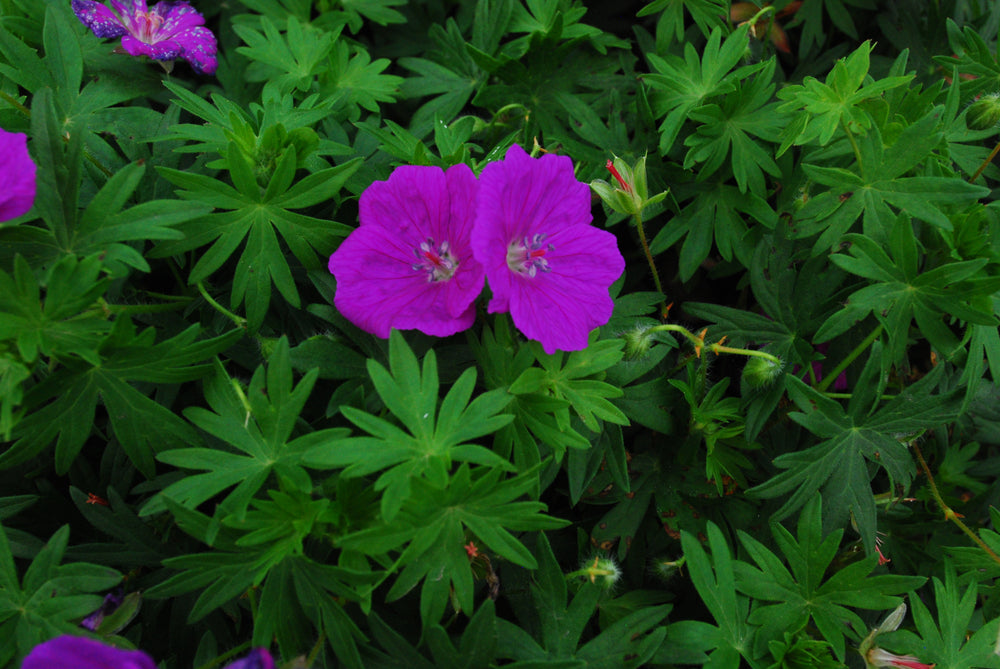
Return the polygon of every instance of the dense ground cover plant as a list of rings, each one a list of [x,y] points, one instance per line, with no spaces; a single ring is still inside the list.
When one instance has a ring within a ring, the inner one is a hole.
[[[0,667],[88,648],[95,664],[165,667],[377,667],[930,667],[1000,667],[1000,483],[1000,220],[993,191],[1000,87],[996,2],[888,0],[581,2],[577,0],[241,0],[226,3],[65,0],[0,0]]]

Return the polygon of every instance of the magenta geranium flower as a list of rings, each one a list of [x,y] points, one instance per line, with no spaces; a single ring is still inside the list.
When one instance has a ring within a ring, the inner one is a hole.
[[[72,0],[72,8],[77,16],[97,37],[106,38],[122,37],[121,49],[126,53],[136,56],[144,55],[159,61],[187,60],[198,73],[213,74],[217,67],[217,42],[212,32],[204,26],[204,18],[184,0],[164,0],[149,8],[146,0],[110,0],[111,8],[94,0]]]
[[[476,259],[483,264],[493,295],[487,310],[492,313],[509,311],[514,324],[526,337],[539,341],[546,352],[581,350],[587,346],[589,332],[609,321],[613,308],[608,288],[624,272],[624,260],[611,233],[591,226],[590,188],[575,179],[571,158],[549,154],[533,160],[520,146],[514,145],[508,150],[504,159],[487,165],[481,174],[476,223],[472,237],[472,246]]]
[[[338,281],[334,303],[342,314],[357,326],[382,338],[388,338],[391,329],[416,329],[433,336],[447,336],[468,328],[475,321],[474,302],[484,284],[484,268],[474,259],[470,244],[478,184],[470,168],[461,163],[446,170],[427,166],[403,166],[395,169],[388,180],[375,182],[362,193],[359,208],[360,226],[348,236],[329,260],[329,269]]]
[[[65,635],[48,641],[33,648],[21,665],[21,669],[51,669],[57,667],[65,667],[75,669],[157,669],[156,664],[150,656],[143,652],[117,649],[92,639]]]
[[[32,649],[21,665],[21,669],[157,669],[156,664],[149,655],[141,651],[122,650],[89,638],[64,635],[40,644]],[[268,650],[261,648],[252,650],[246,657],[228,664],[224,669],[274,669],[274,661]]]
[[[35,197],[36,187],[36,167],[27,150],[27,136],[22,133],[11,133],[0,129],[0,221],[6,221],[23,215],[31,209]]]

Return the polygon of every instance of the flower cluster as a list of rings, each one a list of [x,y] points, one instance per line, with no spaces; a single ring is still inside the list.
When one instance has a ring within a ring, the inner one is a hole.
[[[36,189],[36,167],[27,150],[27,136],[22,133],[11,133],[0,129],[0,222],[22,216],[30,210],[34,201]]]
[[[146,56],[160,61],[187,60],[198,73],[213,74],[217,67],[217,41],[212,32],[204,26],[204,18],[184,0],[164,0],[149,8],[146,0],[109,0],[113,10],[97,0],[72,0],[72,8],[76,15],[98,38],[122,37],[121,51],[134,56]]]
[[[21,669],[51,669],[61,667],[71,667],[75,669],[156,669],[156,664],[152,658],[144,652],[136,650],[121,650],[89,638],[64,635],[45,642],[33,648],[21,665]],[[252,651],[245,657],[229,664],[223,669],[274,669],[274,660],[266,649],[260,648]]]
[[[487,279],[493,295],[487,308],[490,313],[509,312],[516,327],[527,337],[540,342],[547,353],[586,348],[589,332],[610,320],[613,307],[608,288],[624,272],[624,261],[613,234],[591,226],[589,186],[576,180],[570,158],[549,154],[534,160],[519,146],[513,145],[502,160],[487,165],[478,180],[467,165],[456,165],[445,171],[434,167],[406,166],[395,169],[388,181],[374,183],[360,196],[360,225],[330,258],[329,268],[337,280],[335,304],[342,314],[359,327],[385,339],[392,329],[417,329],[429,335],[446,336],[471,327],[475,317],[475,301]]]

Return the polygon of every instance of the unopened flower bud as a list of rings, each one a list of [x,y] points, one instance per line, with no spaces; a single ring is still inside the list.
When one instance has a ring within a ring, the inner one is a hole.
[[[591,188],[612,210],[632,216],[640,215],[643,209],[664,199],[669,194],[665,191],[648,198],[645,155],[631,167],[622,159],[616,156],[612,160],[608,160],[606,166],[613,179],[613,183],[598,179],[590,183]]]
[[[969,129],[974,130],[986,130],[997,125],[1000,120],[1000,93],[992,93],[983,96],[969,107],[966,114],[966,124]]]
[[[902,656],[886,651],[879,647],[873,647],[868,652],[865,658],[870,666],[875,667],[895,667],[909,669],[933,669],[934,665],[921,662],[918,658],[910,655],[906,655]]]
[[[621,334],[621,338],[625,341],[624,350],[624,358],[631,361],[638,360],[646,356],[649,352],[655,340],[654,335],[650,328],[640,325],[636,325],[635,327]]]
[[[757,357],[751,357],[746,364],[743,371],[743,380],[751,389],[760,389],[770,386],[781,374],[785,364],[781,360],[776,361],[769,358]]]
[[[614,560],[610,558],[595,557],[593,561],[587,564],[575,574],[586,577],[592,583],[597,585],[606,590],[611,589],[621,577],[621,570]]]

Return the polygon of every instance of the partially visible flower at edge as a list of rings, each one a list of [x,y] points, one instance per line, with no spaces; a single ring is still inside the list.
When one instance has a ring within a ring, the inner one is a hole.
[[[445,171],[438,167],[422,166],[402,166],[395,169],[387,181],[375,181],[362,194],[359,205],[360,226],[348,236],[330,258],[329,269],[337,281],[334,303],[338,310],[355,325],[382,338],[388,338],[392,329],[416,329],[433,336],[448,336],[469,328],[475,319],[474,302],[484,286],[484,269],[474,256],[470,245],[478,184],[470,167],[459,163]]]
[[[608,287],[622,275],[625,265],[614,234],[591,226],[590,194],[588,185],[575,180],[571,158],[549,154],[533,160],[519,145],[512,145],[503,160],[488,164],[481,174],[476,223],[472,235],[472,246],[476,259],[483,264],[493,296],[487,309],[491,313],[510,312],[514,324],[527,338],[540,341],[546,353],[586,349],[589,333],[609,320],[614,307]]]
[[[213,74],[217,67],[217,42],[213,33],[204,26],[204,17],[184,0],[164,0],[149,8],[146,0],[110,0],[113,10],[97,0],[72,0],[72,8],[76,15],[98,38],[122,37],[121,50],[133,56],[143,55],[160,61],[187,60],[198,73]]]
[[[24,660],[21,669],[52,669],[56,667],[70,667],[74,669],[157,669],[154,660],[146,653],[136,650],[122,650],[89,638],[64,635],[35,646]],[[274,661],[268,650],[261,647],[253,650],[245,657],[226,665],[223,669],[274,669]]]
[[[933,669],[935,665],[920,662],[918,658],[908,655],[900,656],[884,650],[879,647],[873,647],[868,652],[866,656],[867,662],[873,667],[900,667],[908,669]]]
[[[28,212],[33,205],[36,193],[36,167],[27,150],[27,136],[22,133],[13,133],[0,129],[0,222],[19,217]]]
[[[790,3],[776,13],[774,17],[763,17],[753,25],[752,30],[755,37],[762,40],[766,37],[772,42],[777,49],[787,54],[791,53],[788,37],[777,20],[793,14],[799,9],[803,2],[799,0]],[[753,18],[758,12],[770,3],[760,6],[752,2],[737,2],[732,4],[730,11],[730,20],[739,25]]]
[[[90,631],[96,631],[106,617],[115,611],[121,604],[124,598],[123,592],[120,589],[106,594],[100,607],[81,621],[80,626]]]

